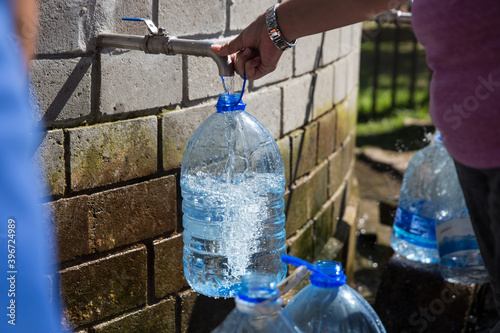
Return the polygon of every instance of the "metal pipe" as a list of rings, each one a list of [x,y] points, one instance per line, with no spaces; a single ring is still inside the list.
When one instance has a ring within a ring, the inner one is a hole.
[[[146,38],[143,36],[128,35],[112,34],[99,34],[97,40],[97,45],[101,47],[120,48],[132,50],[137,50],[146,51]]]
[[[178,54],[208,57],[213,59],[218,67],[220,76],[234,76],[234,66],[229,56],[225,57],[219,56],[212,52],[211,48],[212,42],[205,40],[198,40],[182,39],[174,37],[170,37],[165,35],[151,35],[141,36],[113,34],[99,34],[97,41],[99,47],[108,47],[121,48],[133,50],[140,50],[147,53],[173,55]]]

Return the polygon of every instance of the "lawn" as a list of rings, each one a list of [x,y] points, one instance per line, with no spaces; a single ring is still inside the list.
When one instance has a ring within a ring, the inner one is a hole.
[[[415,51],[414,37],[410,26],[401,26],[397,33],[395,25],[386,24],[379,28],[375,22],[365,22],[363,26],[363,37],[361,49],[360,74],[360,86],[358,104],[357,146],[368,144],[381,145],[389,149],[398,150],[408,150],[421,148],[425,143],[418,143],[426,133],[433,130],[428,113],[428,106],[429,96],[428,89],[431,72],[425,61],[425,51],[421,45],[417,43]],[[376,65],[375,44],[377,37],[380,41],[379,48],[378,85],[375,108],[373,106],[373,94]],[[395,37],[399,33],[399,56],[395,57]],[[394,65],[397,61],[397,74],[395,83],[393,81]],[[405,144],[400,142],[413,142],[418,144]],[[413,82],[413,93],[411,92],[412,80]]]

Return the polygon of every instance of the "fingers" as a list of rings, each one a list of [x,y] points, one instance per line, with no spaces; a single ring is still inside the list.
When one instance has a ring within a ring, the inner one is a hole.
[[[248,79],[254,80],[259,78],[263,76],[264,75],[260,73],[259,67],[261,64],[261,58],[260,56],[256,56],[245,64],[245,68],[246,74]]]
[[[236,54],[233,60],[235,70],[242,78],[245,71],[247,62],[253,57],[253,53],[251,49],[247,48]]]
[[[237,37],[230,41],[222,45],[211,45],[211,50],[216,54],[220,56],[227,56],[231,54],[235,53],[245,48],[243,46],[241,34],[237,36]]]

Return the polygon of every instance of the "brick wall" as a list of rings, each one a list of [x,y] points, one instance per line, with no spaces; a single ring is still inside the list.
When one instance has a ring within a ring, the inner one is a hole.
[[[124,16],[152,18],[173,35],[195,38],[226,38],[234,35],[274,1],[266,0],[216,0],[208,2],[191,0],[73,0],[48,0],[40,2],[41,33],[36,58],[31,65],[33,86],[40,105],[35,117],[47,130],[37,153],[37,160],[46,170],[40,181],[47,190],[44,206],[57,238],[59,287],[54,288],[65,301],[64,326],[79,332],[186,332],[208,331],[216,326],[232,308],[233,300],[214,300],[192,292],[183,277],[181,203],[179,184],[180,164],[186,143],[196,127],[213,112],[217,94],[223,92],[216,65],[210,59],[181,56],[150,55],[136,51],[112,49],[96,50],[95,41],[99,31],[144,35],[146,30],[141,24],[121,21]],[[356,25],[301,39],[294,50],[285,52],[277,70],[263,79],[250,83],[244,97],[248,111],[260,120],[270,131],[279,145],[286,168],[287,185],[286,198],[288,253],[309,260],[321,258],[342,260],[349,267],[349,239],[353,231],[345,217],[352,184],[353,155],[359,60],[360,25]],[[241,78],[234,85],[241,86]]]

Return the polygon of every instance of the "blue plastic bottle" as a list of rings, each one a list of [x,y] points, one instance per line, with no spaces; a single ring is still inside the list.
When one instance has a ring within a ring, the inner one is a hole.
[[[313,265],[306,263],[313,272],[310,276],[310,284],[299,292],[288,304],[284,310],[296,325],[306,333],[385,333],[386,331],[378,316],[366,300],[358,293],[346,284],[346,277],[342,270],[342,266],[339,262],[329,261],[318,261]],[[294,265],[301,265],[305,263],[299,259],[288,256],[283,256],[283,260]]]
[[[439,258],[435,229],[435,215],[434,194],[436,190],[437,179],[447,164],[450,158],[437,133],[430,145],[418,151],[411,160],[403,177],[403,182],[393,227],[393,234],[391,238],[391,246],[396,252],[410,260],[426,263],[437,263]]]
[[[459,183],[455,167],[451,157],[440,176],[437,187],[436,195],[434,200],[436,208],[436,230],[439,254],[439,267],[442,277],[449,282],[466,284],[469,283],[484,283],[488,281],[488,277],[474,232],[463,193]]]
[[[245,104],[241,103],[239,94],[221,94],[216,106],[217,112],[210,116],[195,132],[189,141],[184,154],[181,167],[181,190],[183,198],[184,254],[183,259],[185,277],[192,288],[199,293],[213,297],[235,297],[243,275],[258,272],[270,273],[277,282],[286,277],[286,266],[279,257],[286,253],[285,240],[284,190],[285,186],[284,166],[280,152],[275,141],[267,129],[253,117],[245,111]]]
[[[283,302],[279,296],[279,292],[274,281],[274,277],[269,274],[257,273],[244,276],[239,293],[235,300],[236,304],[236,308],[229,314],[222,324],[213,331],[213,333],[299,333],[302,332],[282,310]]]

